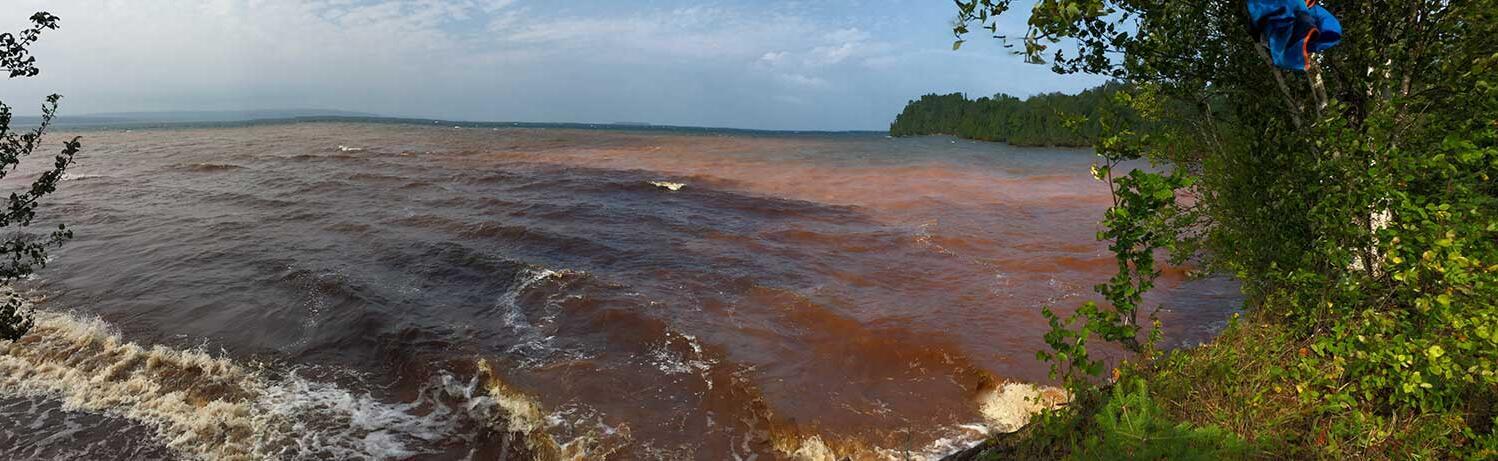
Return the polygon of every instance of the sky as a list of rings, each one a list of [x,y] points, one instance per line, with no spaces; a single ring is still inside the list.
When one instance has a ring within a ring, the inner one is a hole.
[[[954,7],[950,0],[682,1],[500,0],[2,0],[0,31],[17,31],[36,10],[61,16],[61,30],[47,31],[33,51],[43,72],[38,77],[0,81],[0,99],[22,114],[33,114],[46,93],[62,93],[65,114],[187,110],[336,109],[396,116],[458,120],[603,123],[622,122],[786,130],[883,130],[908,100],[930,93],[964,92],[973,97],[1001,92],[1021,96],[1053,91],[1074,92],[1102,83],[1100,76],[1051,74],[1048,66],[1026,64],[981,31],[958,51],[952,51]],[[1024,6],[1001,23],[1016,35],[1023,31]]]

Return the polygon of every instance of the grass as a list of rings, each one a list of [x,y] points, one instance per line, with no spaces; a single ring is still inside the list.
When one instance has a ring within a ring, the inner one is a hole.
[[[991,440],[982,449],[969,452],[964,459],[1361,459],[1498,459],[1498,440],[1492,429],[1493,402],[1474,398],[1463,410],[1443,413],[1392,412],[1371,403],[1349,408],[1303,399],[1285,369],[1298,362],[1308,343],[1297,339],[1289,330],[1270,320],[1250,317],[1236,320],[1213,341],[1194,348],[1176,350],[1148,364],[1124,364],[1115,383],[1078,398],[1067,411],[1044,415],[1018,433]]]

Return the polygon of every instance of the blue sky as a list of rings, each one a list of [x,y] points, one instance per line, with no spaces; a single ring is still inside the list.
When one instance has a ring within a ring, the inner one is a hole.
[[[476,120],[562,122],[629,122],[772,129],[884,129],[906,101],[928,92],[1006,93],[1024,95],[1048,91],[1074,92],[1102,82],[1097,76],[1054,76],[1046,66],[1028,65],[979,34],[958,52],[951,51],[953,6],[950,0],[688,1],[374,0],[6,0],[0,27],[15,31],[32,11],[47,10],[62,17],[62,30],[50,31],[35,50],[43,70],[41,77],[0,82],[0,99],[26,113],[47,92],[63,93],[65,114],[129,111],[318,108],[372,112],[384,115]],[[1023,16],[1006,18],[1013,31],[1022,31]]]

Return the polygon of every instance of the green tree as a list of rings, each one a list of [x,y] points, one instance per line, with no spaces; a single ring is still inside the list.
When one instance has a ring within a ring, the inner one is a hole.
[[[1119,250],[1120,276],[1099,288],[1114,305],[1083,309],[1067,323],[1054,318],[1050,356],[1066,369],[1097,370],[1080,346],[1093,334],[1125,343],[1139,333],[1133,322],[1139,291],[1148,288],[1153,263],[1143,260],[1157,248],[1206,250],[1195,254],[1212,267],[1238,276],[1257,313],[1284,323],[1310,347],[1285,369],[1301,398],[1331,418],[1355,413],[1382,416],[1449,414],[1463,423],[1451,438],[1492,440],[1498,396],[1498,180],[1498,14],[1498,0],[1323,1],[1344,25],[1342,44],[1316,57],[1305,73],[1274,68],[1241,0],[1040,0],[1032,6],[1021,53],[1031,62],[1048,62],[1056,72],[1108,75],[1130,87],[1121,99],[1140,118],[1135,124],[1105,126],[1098,152],[1114,165],[1116,159],[1146,158],[1174,169],[1111,182],[1116,199],[1102,234]],[[958,39],[979,28],[1008,41],[995,21],[1010,10],[1010,0],[958,0]],[[1190,195],[1190,202],[1140,200],[1155,196]],[[1173,241],[1161,241],[1157,232],[1170,232]],[[1356,424],[1333,429],[1355,431]]]
[[[1063,146],[1078,147],[1094,145],[1101,135],[1100,112],[1108,109],[1113,95],[1124,87],[1121,83],[1111,82],[1075,95],[1056,93],[1039,94],[1023,100],[1002,93],[973,100],[960,93],[943,95],[929,94],[909,103],[890,126],[891,136],[912,136],[942,134],[977,140],[1006,142],[1013,145],[1032,146]]]
[[[0,241],[0,284],[7,285],[32,273],[47,263],[47,248],[60,245],[74,234],[60,223],[55,230],[42,234],[29,231],[43,197],[54,192],[67,167],[71,165],[81,146],[78,137],[64,143],[62,150],[54,158],[51,167],[41,171],[28,187],[9,194],[5,207],[0,213],[0,228],[10,228],[9,234]],[[54,94],[46,97],[39,126],[25,131],[11,129],[12,116],[11,107],[0,101],[0,180],[15,172],[21,161],[41,146],[43,137],[52,122],[61,96]],[[0,67],[12,78],[32,77],[39,73],[35,59],[28,51],[44,30],[57,29],[59,18],[46,12],[39,12],[30,17],[32,26],[16,34],[8,33],[0,34]],[[32,314],[18,295],[7,291],[5,303],[0,306],[0,339],[15,340],[24,335],[33,325]]]

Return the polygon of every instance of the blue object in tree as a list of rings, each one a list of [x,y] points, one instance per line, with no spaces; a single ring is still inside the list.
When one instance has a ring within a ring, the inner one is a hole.
[[[1310,53],[1318,53],[1334,46],[1340,42],[1342,29],[1338,20],[1315,0],[1246,0],[1254,32],[1264,36],[1274,63],[1279,68],[1302,71],[1308,70]]]

